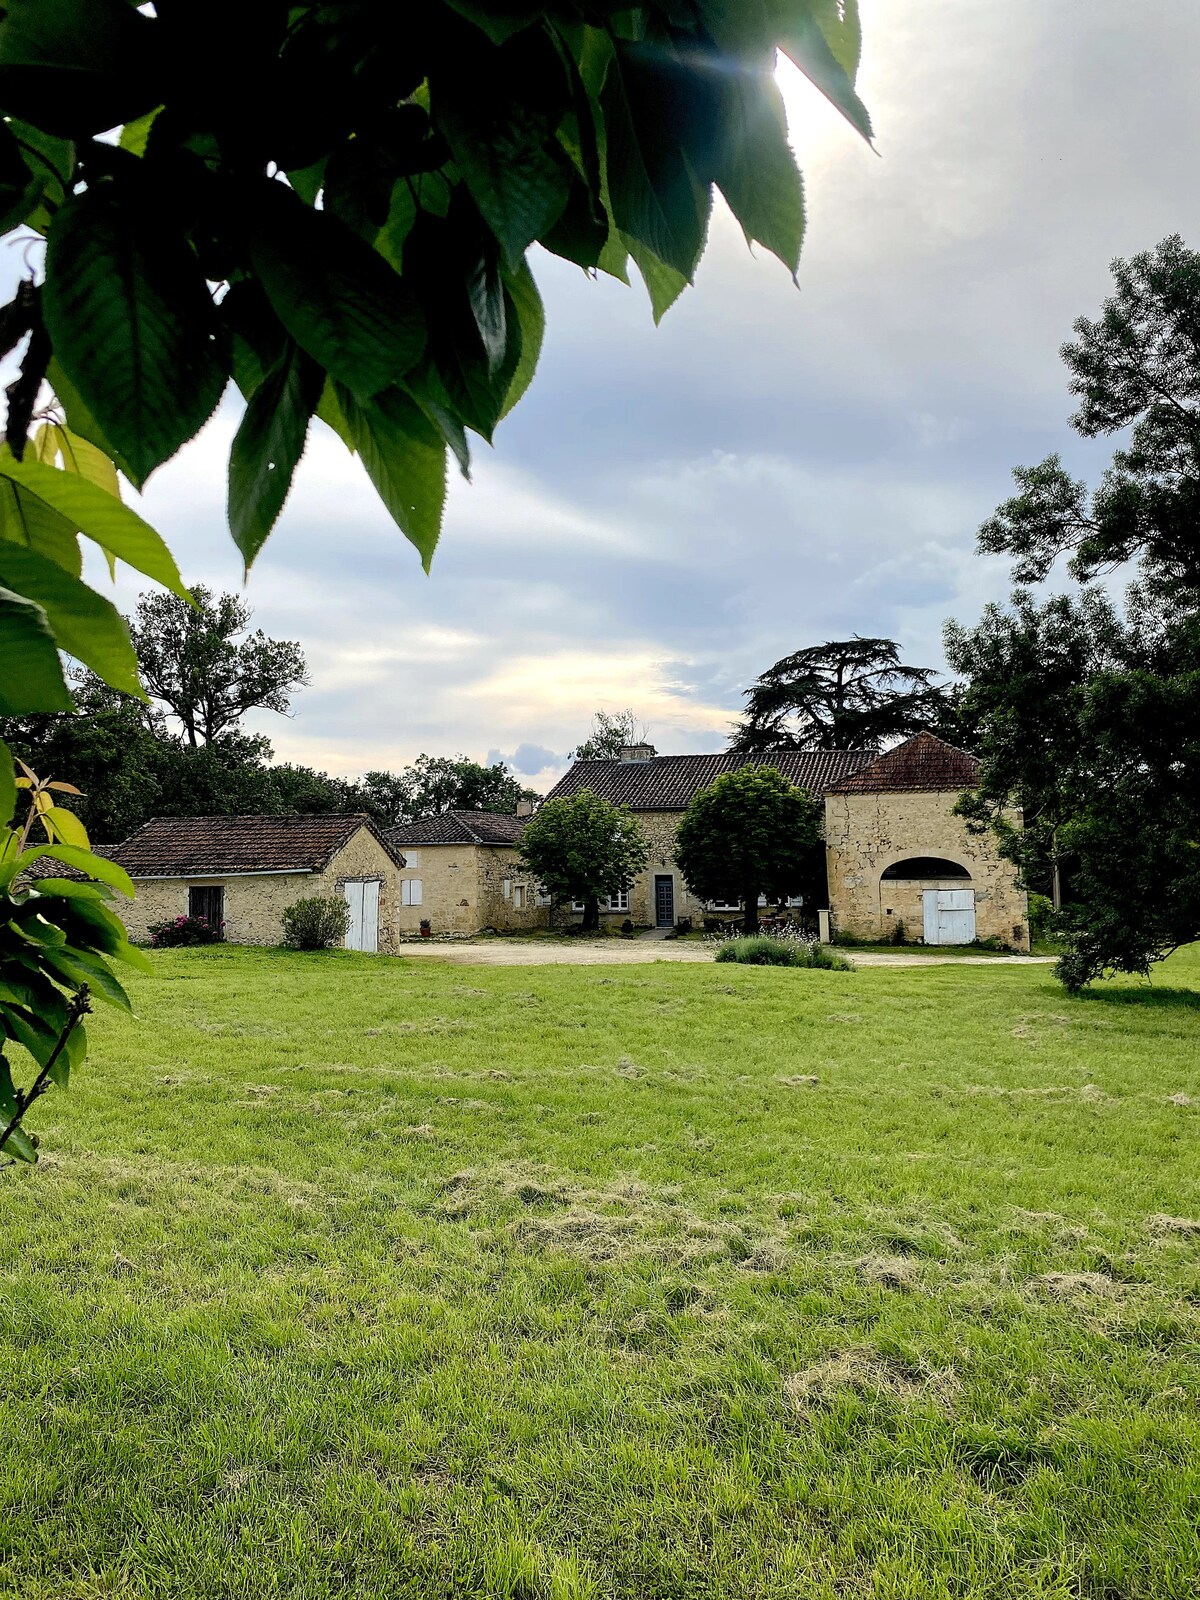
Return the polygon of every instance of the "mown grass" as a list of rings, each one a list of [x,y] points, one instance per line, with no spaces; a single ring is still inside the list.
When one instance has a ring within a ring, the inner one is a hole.
[[[1044,968],[973,966],[829,973],[709,965],[510,969],[226,949],[162,953],[135,991],[142,1019],[97,1018],[94,1062],[70,1094],[45,1105],[43,1165],[0,1175],[5,1280],[0,1308],[0,1591],[30,1600],[106,1597],[509,1597],[513,1600],[1027,1597],[1169,1600],[1198,1592],[1200,958],[1188,951],[1160,970],[1153,989],[1127,985],[1068,1000]]]

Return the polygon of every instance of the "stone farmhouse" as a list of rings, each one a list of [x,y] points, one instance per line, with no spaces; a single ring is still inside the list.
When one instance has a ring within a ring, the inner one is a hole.
[[[740,906],[706,904],[691,893],[674,860],[674,836],[683,812],[695,794],[722,774],[749,765],[771,765],[824,803],[828,893],[820,909],[829,910],[832,930],[871,940],[888,939],[902,920],[906,939],[935,943],[962,943],[986,937],[1020,949],[1028,948],[1027,902],[1012,866],[1000,857],[990,834],[972,835],[953,811],[958,794],[976,782],[977,761],[925,731],[887,752],[779,751],[760,756],[731,754],[658,756],[651,745],[627,746],[619,760],[576,762],[547,798],[590,790],[634,812],[652,848],[649,867],[601,913],[607,920],[629,918],[637,925],[669,926],[686,916],[696,925],[716,913],[735,917]]]
[[[137,890],[135,901],[115,903],[133,940],[147,940],[150,925],[185,915],[202,916],[211,923],[223,923],[227,941],[277,945],[282,939],[281,915],[285,907],[302,897],[344,895],[351,909],[347,947],[367,951],[392,951],[397,943],[403,859],[367,815],[334,816],[222,816],[151,819],[121,844],[103,851],[129,873]],[[36,865],[63,870],[45,859]]]

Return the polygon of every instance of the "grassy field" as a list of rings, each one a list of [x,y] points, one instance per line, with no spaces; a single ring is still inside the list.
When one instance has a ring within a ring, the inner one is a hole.
[[[39,1106],[44,1163],[0,1174],[4,1272],[0,1305],[0,1592],[27,1600],[489,1596],[522,1600],[815,1600],[1027,1597],[1192,1600],[1200,1583],[1200,955],[1184,952],[1143,985],[1068,1000],[1044,967],[950,967],[833,973],[715,966],[455,968],[440,963],[220,949],[160,954],[134,991],[142,1019],[97,1018],[94,1062],[70,1094]]]

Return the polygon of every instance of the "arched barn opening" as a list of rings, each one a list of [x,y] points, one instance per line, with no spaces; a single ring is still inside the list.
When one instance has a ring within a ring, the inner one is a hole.
[[[971,875],[968,870],[959,864],[948,859],[935,857],[914,857],[901,860],[887,867],[880,876],[883,881],[897,880],[952,879],[969,881]]]

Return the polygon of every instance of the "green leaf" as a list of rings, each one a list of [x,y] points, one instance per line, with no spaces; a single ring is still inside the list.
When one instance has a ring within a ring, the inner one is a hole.
[[[94,417],[56,359],[52,358],[47,373],[47,379],[61,408],[66,416],[68,427],[74,436],[81,437],[93,445],[133,482],[133,474],[123,456],[108,440]]]
[[[854,88],[853,67],[847,68],[849,56],[836,16],[836,9],[822,0],[813,0],[807,16],[798,18],[794,24],[777,42],[796,66],[833,104],[869,144],[874,135],[869,114]],[[849,13],[857,19],[857,9],[852,3]],[[856,66],[857,50],[853,59]]]
[[[8,0],[0,35],[0,100],[11,113],[29,118],[54,134],[73,138],[102,133],[148,111],[160,98],[153,87],[155,24],[123,0]]]
[[[183,598],[190,598],[174,560],[159,534],[124,502],[77,474],[58,470],[28,459],[17,463],[6,449],[0,449],[0,480],[7,477],[117,557]]]
[[[337,395],[367,473],[396,524],[419,551],[427,572],[439,537],[446,485],[446,450],[441,434],[413,399],[398,390],[390,390],[362,406],[344,389]]]
[[[122,128],[119,140],[119,147],[141,158],[145,155],[150,132],[156,117],[163,108],[160,106],[125,124]]]
[[[34,459],[51,466],[57,466],[61,461],[62,470],[74,472],[109,493],[120,498],[120,490],[117,470],[109,456],[87,439],[56,422],[46,421],[37,431],[32,441]]]
[[[12,1129],[0,1150],[4,1156],[11,1156],[34,1165],[37,1161],[37,1151],[30,1138],[20,1126]]]
[[[229,473],[228,516],[231,533],[244,559],[247,572],[280,515],[305,446],[309,421],[318,403],[326,374],[290,340],[286,351],[252,394],[232,445]]]
[[[32,172],[10,127],[6,122],[0,122],[0,233],[5,233],[21,221],[41,188],[40,180]]]
[[[14,768],[11,753],[6,745],[0,740],[0,831],[7,827],[15,812],[17,801],[17,793]]]
[[[516,92],[504,59],[514,52],[502,52],[493,71],[477,79],[450,73],[440,80],[431,107],[436,125],[447,141],[461,176],[484,218],[502,246],[509,265],[516,266],[530,245],[554,224],[566,205],[570,184],[570,171],[554,140],[559,113],[533,98],[531,84],[518,80]]]
[[[72,710],[73,706],[63,675],[57,648],[44,611],[40,606],[5,588],[0,587],[0,714],[15,715],[38,712]]]
[[[47,230],[53,210],[62,202],[70,188],[75,162],[74,145],[68,140],[57,138],[30,124],[13,118],[7,123],[17,141],[22,157],[31,170],[32,177],[20,215],[14,219],[43,234]]]
[[[542,12],[542,7],[529,0],[492,0],[485,5],[476,0],[447,0],[450,7],[485,32],[495,45],[501,45],[516,33],[530,25]]]
[[[264,184],[256,197],[257,222],[250,239],[254,267],[280,321],[298,344],[360,401],[366,401],[400,379],[420,357],[425,345],[425,328],[414,300],[385,259],[334,216],[307,207],[279,183]]]
[[[48,238],[42,309],[58,362],[139,489],[151,473],[197,433],[216,408],[227,378],[215,340],[216,318],[203,273],[187,241],[172,226],[149,190],[143,197],[132,185],[101,181],[83,193],[71,196],[56,213]]]
[[[33,846],[21,854],[14,863],[5,863],[5,871],[11,866],[16,876],[38,858],[47,857],[62,862],[95,879],[118,889],[130,899],[134,898],[134,885],[126,872],[116,862],[87,850],[64,844]]]
[[[62,949],[46,949],[41,953],[45,964],[61,975],[67,982],[77,988],[85,982],[95,994],[126,1011],[133,1011],[126,991],[111,971],[103,957],[82,951],[75,947],[68,946]]]
[[[648,248],[658,259],[691,281],[704,244],[711,205],[711,190],[697,176],[681,142],[681,129],[695,119],[691,99],[696,87],[691,78],[655,46],[633,44],[618,40],[603,92],[609,198],[616,227]]]
[[[68,899],[74,901],[84,901],[103,904],[109,897],[109,892],[106,886],[89,883],[82,883],[73,879],[45,877],[37,879],[32,892],[39,897]]]
[[[142,698],[135,654],[125,622],[115,607],[76,577],[43,556],[5,539],[0,541],[0,584],[36,602],[44,611],[58,648],[79,659],[114,689]]]
[[[637,267],[650,297],[653,317],[656,325],[660,323],[663,317],[687,287],[688,280],[680,273],[666,265],[636,240],[624,234],[622,239]]]
[[[725,89],[723,127],[726,135],[717,156],[716,181],[750,244],[757,241],[777,256],[795,277],[799,261],[805,221],[802,179],[788,141],[784,104],[773,77],[765,72],[752,77],[748,73],[732,77]]]
[[[51,806],[40,814],[41,820],[53,829],[56,841],[87,850],[90,844],[86,830],[79,817],[65,807]]]
[[[82,569],[82,554],[77,530],[67,519],[11,480],[0,477],[0,539],[8,540],[35,552],[78,578]]]
[[[11,1005],[0,1004],[0,1018],[7,1036],[15,1041],[28,1051],[39,1067],[45,1066],[58,1041],[58,1030],[50,1027],[38,1017]]]
[[[506,416],[523,396],[533,379],[540,357],[545,325],[544,306],[532,273],[526,261],[522,260],[519,269],[507,276],[506,282],[510,303],[510,314],[514,311],[520,330],[520,357],[506,395],[501,416]]]

